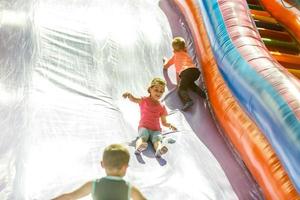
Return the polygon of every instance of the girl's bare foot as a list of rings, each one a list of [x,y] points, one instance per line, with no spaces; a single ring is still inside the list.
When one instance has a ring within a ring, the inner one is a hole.
[[[136,149],[135,153],[138,154],[139,154],[143,151],[147,149],[148,143],[146,142],[144,142],[140,144]]]
[[[158,157],[162,157],[160,156],[164,154],[167,153],[168,149],[166,146],[165,146],[163,145],[159,147],[156,151],[155,156]]]

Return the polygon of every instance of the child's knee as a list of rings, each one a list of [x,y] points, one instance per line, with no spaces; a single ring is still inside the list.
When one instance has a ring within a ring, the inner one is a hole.
[[[147,129],[143,129],[143,128],[139,130],[139,137],[143,142],[147,142],[150,136],[150,134],[148,130]]]
[[[163,138],[161,134],[153,136],[151,141],[152,143],[161,142]]]
[[[149,138],[150,137],[148,137],[144,135],[140,136],[139,139],[143,142],[147,142]]]

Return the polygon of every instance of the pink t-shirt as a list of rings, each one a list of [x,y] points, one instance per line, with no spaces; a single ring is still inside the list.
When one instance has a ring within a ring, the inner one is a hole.
[[[140,109],[141,117],[138,128],[139,127],[140,129],[141,127],[149,129],[155,131],[160,131],[161,129],[159,120],[161,116],[166,115],[167,115],[167,111],[165,107],[165,106],[160,103],[155,102],[149,97],[142,97],[140,104],[139,103]]]

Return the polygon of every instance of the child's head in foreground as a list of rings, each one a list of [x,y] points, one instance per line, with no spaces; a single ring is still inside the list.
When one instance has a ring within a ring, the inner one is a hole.
[[[107,175],[116,176],[125,176],[129,161],[130,157],[130,155],[128,149],[124,146],[120,144],[111,144],[104,149],[103,157],[101,163],[102,167],[105,168]]]
[[[184,51],[186,50],[186,46],[184,38],[180,37],[175,37],[172,42],[172,46],[174,51],[176,52],[180,51]]]
[[[150,87],[149,85],[148,91],[150,95],[151,99],[152,97],[153,99],[158,101],[162,96],[165,90],[166,83],[163,79],[159,78],[154,78],[151,82]]]

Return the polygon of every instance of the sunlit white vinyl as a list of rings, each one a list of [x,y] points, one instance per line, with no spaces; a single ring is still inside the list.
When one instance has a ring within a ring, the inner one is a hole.
[[[152,154],[144,155],[144,164],[138,161],[134,155],[132,143],[136,137],[139,114],[138,106],[121,98],[122,92],[130,91],[137,96],[147,95],[147,87],[153,77],[163,77],[162,64],[162,56],[171,56],[171,31],[166,17],[157,5],[157,1],[137,0],[126,1],[122,0],[49,0],[31,1],[23,0],[13,4],[0,2],[1,13],[0,42],[0,200],[39,200],[50,199],[60,194],[71,191],[89,180],[101,177],[104,173],[99,164],[104,147],[112,143],[122,143],[127,145],[132,155],[126,179],[137,186],[150,200],[161,199],[177,200],[187,199],[200,200],[205,199],[226,200],[237,199],[222,169],[214,157],[195,135],[180,111],[172,112],[168,119],[181,130],[171,136],[177,142],[168,145],[170,150],[163,160],[156,160]]]

